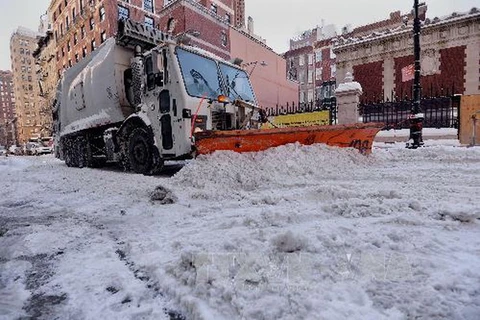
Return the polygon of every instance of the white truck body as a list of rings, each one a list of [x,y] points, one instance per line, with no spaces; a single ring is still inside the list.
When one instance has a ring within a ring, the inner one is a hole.
[[[144,173],[158,171],[165,160],[187,158],[194,155],[193,131],[238,129],[245,124],[247,115],[246,106],[254,105],[256,101],[247,72],[238,67],[201,50],[179,44],[160,32],[132,22],[128,22],[119,27],[120,37],[109,39],[87,57],[65,72],[60,82],[54,113],[54,130],[59,149],[56,155],[71,166],[91,166],[111,160],[123,162],[125,168]],[[240,105],[231,102],[241,100],[249,103]]]

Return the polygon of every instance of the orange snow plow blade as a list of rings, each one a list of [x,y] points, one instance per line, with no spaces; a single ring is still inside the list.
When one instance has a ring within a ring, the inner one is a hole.
[[[360,123],[348,125],[339,125],[279,128],[267,129],[219,131],[207,131],[195,133],[195,143],[197,155],[204,154],[208,154],[218,150],[229,150],[237,152],[253,152],[265,150],[269,148],[296,142],[306,145],[310,145],[316,143],[323,143],[330,146],[345,147],[352,147],[358,149],[362,154],[367,154],[371,153],[374,138],[384,125],[381,123]]]

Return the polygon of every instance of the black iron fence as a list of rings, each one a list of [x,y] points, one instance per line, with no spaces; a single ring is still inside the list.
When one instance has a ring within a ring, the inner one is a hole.
[[[305,103],[298,103],[292,102],[285,105],[278,105],[272,108],[266,108],[267,116],[273,116],[302,113],[322,111],[329,111],[330,124],[335,124],[337,119],[337,111],[336,98],[332,97],[327,99],[312,101]]]
[[[385,129],[406,129],[410,126],[408,118],[411,113],[412,104],[411,100],[404,100],[402,101],[391,101],[367,103],[361,103],[359,107],[359,111],[364,123],[373,122],[381,122],[385,123]],[[421,106],[424,116],[423,127],[434,128],[458,128],[459,120],[459,96],[445,96],[441,97],[429,97],[421,100]]]

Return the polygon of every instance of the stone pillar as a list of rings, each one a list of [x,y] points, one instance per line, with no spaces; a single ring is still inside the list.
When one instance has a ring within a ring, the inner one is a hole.
[[[358,108],[360,99],[359,98],[363,92],[360,83],[353,81],[353,77],[351,73],[347,72],[344,82],[338,86],[335,92],[337,103],[338,112],[337,114],[338,124],[348,124],[360,122]]]

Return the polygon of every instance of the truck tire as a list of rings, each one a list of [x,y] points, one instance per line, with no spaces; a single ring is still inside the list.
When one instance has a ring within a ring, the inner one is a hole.
[[[129,165],[130,169],[137,173],[148,174],[152,166],[153,160],[152,148],[148,134],[146,130],[142,128],[137,128],[132,131],[129,137],[128,142],[128,155]]]
[[[63,152],[65,163],[68,167],[78,167],[78,161],[75,155],[74,148],[74,140],[71,138],[64,138],[63,143],[62,141],[63,147]]]

